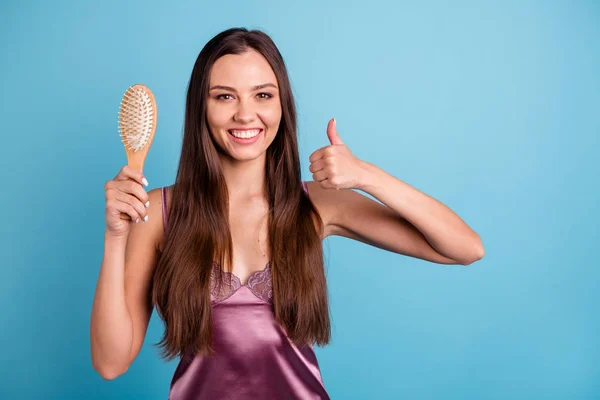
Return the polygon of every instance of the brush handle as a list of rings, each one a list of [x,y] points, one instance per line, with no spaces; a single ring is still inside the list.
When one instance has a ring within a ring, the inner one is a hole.
[[[131,152],[127,152],[128,166],[135,169],[140,170],[143,174],[143,168],[145,159],[148,153],[149,147],[144,150],[146,151]],[[120,217],[121,220],[128,220],[133,221],[129,214],[121,212]]]

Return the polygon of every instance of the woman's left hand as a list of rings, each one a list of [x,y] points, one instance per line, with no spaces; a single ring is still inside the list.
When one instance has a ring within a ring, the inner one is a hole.
[[[335,119],[331,119],[328,124],[327,133],[331,145],[319,149],[312,153],[309,159],[311,163],[309,169],[313,176],[313,180],[319,183],[321,187],[328,189],[345,189],[360,188],[365,176],[366,172],[363,161],[354,156],[350,150],[342,141],[337,131],[336,126]]]

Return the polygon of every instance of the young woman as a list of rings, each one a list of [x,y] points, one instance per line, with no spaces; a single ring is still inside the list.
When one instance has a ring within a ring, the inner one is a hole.
[[[91,344],[93,367],[107,380],[123,374],[139,353],[154,306],[165,323],[165,333],[159,344],[166,359],[181,358],[171,382],[170,399],[328,399],[312,345],[326,345],[330,338],[327,289],[323,263],[322,240],[331,234],[348,237],[389,251],[437,263],[467,265],[483,257],[484,250],[479,236],[446,206],[374,166],[355,157],[337,133],[334,119],[326,129],[331,144],[314,152],[309,159],[313,182],[302,181],[297,139],[295,105],[284,61],[272,40],[262,32],[231,28],[210,40],[197,58],[188,87],[182,151],[175,185],[145,192],[148,183],[141,172],[125,166],[114,179],[106,182],[106,217],[105,248],[91,318]],[[360,189],[378,199],[381,204],[351,189]],[[133,222],[120,220],[120,211],[129,214]]]

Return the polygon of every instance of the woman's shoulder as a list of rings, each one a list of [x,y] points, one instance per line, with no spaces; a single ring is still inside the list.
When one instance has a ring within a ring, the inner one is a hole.
[[[168,208],[172,195],[172,186],[166,186],[153,189],[148,192],[150,204],[147,210],[149,220],[147,223],[151,230],[152,230],[155,237],[155,244],[157,249],[161,250],[164,236],[166,218],[168,214]]]
[[[155,188],[149,191],[148,190],[148,194],[150,202],[155,204],[160,207],[156,207],[153,209],[158,209],[162,215],[163,206],[169,206],[171,198],[172,198],[173,186],[170,186],[166,186]]]

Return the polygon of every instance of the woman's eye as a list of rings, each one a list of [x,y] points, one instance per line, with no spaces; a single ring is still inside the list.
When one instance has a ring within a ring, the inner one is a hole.
[[[264,99],[272,98],[273,96],[269,93],[263,92],[258,94],[259,98]]]
[[[227,96],[231,97],[231,95],[229,94],[219,94],[221,95],[217,95],[216,97],[218,100],[221,99],[227,100],[228,99],[223,97],[225,96]]]

